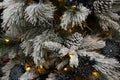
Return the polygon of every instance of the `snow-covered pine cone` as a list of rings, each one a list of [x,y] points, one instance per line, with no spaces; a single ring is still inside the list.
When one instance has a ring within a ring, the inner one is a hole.
[[[70,47],[74,46],[78,47],[81,43],[81,41],[83,38],[82,34],[81,34],[77,32],[75,33],[70,36],[69,35],[65,41],[65,45],[69,48],[72,48]]]
[[[108,12],[112,7],[113,0],[96,0],[96,2],[95,0],[93,4],[94,12],[95,13],[100,13],[98,14]]]
[[[84,4],[82,5],[92,10],[94,11],[92,12],[99,13],[103,13],[107,11],[111,8],[112,8],[113,0],[67,0],[66,3],[66,5],[69,5],[77,3],[78,4]]]

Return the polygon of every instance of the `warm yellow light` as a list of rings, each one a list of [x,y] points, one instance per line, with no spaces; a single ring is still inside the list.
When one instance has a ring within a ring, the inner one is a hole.
[[[74,55],[70,54],[69,56],[72,58]]]
[[[72,7],[73,9],[77,7],[76,5],[72,5]]]
[[[68,29],[68,32],[71,33],[72,31],[72,29]]]
[[[42,69],[43,69],[43,65],[40,65],[39,68]]]
[[[7,42],[10,42],[10,39],[6,38],[5,41],[5,42],[9,43]]]
[[[106,31],[105,34],[107,36],[111,35],[110,34],[110,32]]]
[[[28,65],[30,64],[25,64],[25,67],[26,71],[30,71],[31,69],[32,68]]]
[[[40,65],[36,68],[38,68],[38,71],[40,71],[44,70],[43,65]]]
[[[71,58],[75,55],[74,51],[70,51],[69,54],[69,55]]]
[[[91,72],[93,73],[91,74],[97,78],[99,78],[100,75],[99,74],[97,71],[93,71],[95,72]]]
[[[68,71],[68,68],[64,68],[64,71]]]
[[[26,67],[26,71],[30,71],[32,69],[30,67]]]
[[[39,65],[38,67],[37,65],[37,69],[39,73],[45,73],[46,71],[43,65]]]

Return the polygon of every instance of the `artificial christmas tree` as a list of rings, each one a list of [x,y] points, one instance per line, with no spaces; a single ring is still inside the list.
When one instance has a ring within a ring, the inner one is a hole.
[[[7,64],[1,69],[4,74],[1,80],[120,80],[120,45],[119,40],[120,34],[119,15],[114,12],[118,11],[115,4],[119,2],[119,0],[4,0],[0,4],[0,8],[3,9],[2,15],[1,17],[3,21],[1,25],[5,33],[1,37],[0,44],[1,46],[0,51],[2,59],[5,55],[9,60]]]

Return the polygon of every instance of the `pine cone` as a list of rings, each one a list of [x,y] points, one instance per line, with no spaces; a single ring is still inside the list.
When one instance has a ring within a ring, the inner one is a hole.
[[[101,13],[105,13],[109,11],[112,7],[112,5],[113,1],[111,0],[96,0],[96,2],[95,0],[93,4],[94,12],[95,13],[99,13],[100,14]]]
[[[74,46],[78,47],[81,43],[81,41],[83,38],[81,34],[76,32],[77,33],[75,33],[68,37],[65,41],[65,45],[69,48],[72,48],[70,47]]]

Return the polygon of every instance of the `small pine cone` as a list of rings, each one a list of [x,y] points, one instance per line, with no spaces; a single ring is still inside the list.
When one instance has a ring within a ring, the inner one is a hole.
[[[100,13],[98,14],[102,13],[105,13],[109,11],[112,7],[112,5],[113,1],[111,0],[98,0],[94,1],[93,5],[94,9],[94,13]]]
[[[81,34],[76,32],[77,33],[75,33],[68,37],[67,38],[65,41],[65,45],[69,48],[72,48],[70,47],[74,46],[78,47],[81,43],[81,41],[83,38]]]

